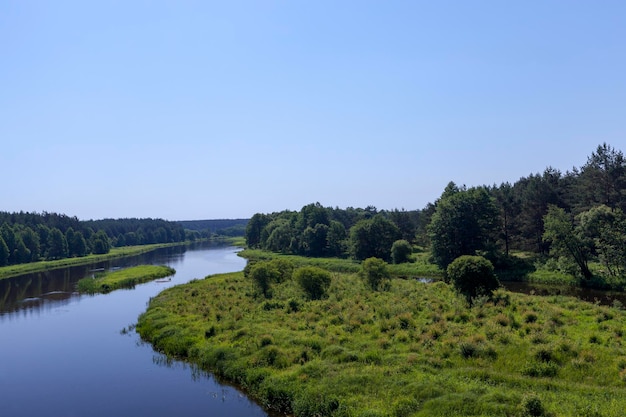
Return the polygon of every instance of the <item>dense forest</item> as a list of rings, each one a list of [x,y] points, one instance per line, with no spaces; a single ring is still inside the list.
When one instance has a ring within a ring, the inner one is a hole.
[[[248,219],[211,219],[207,220],[200,220],[178,221],[184,228],[186,230],[196,231],[208,236],[215,234],[223,236],[244,236]]]
[[[16,213],[0,212],[0,266],[48,260],[85,256],[91,253],[96,254],[108,253],[111,247],[117,247],[161,243],[179,242],[200,237],[200,233],[193,231],[185,231],[179,223],[156,219],[110,219],[81,221],[76,218],[61,214],[20,212]]]
[[[318,203],[306,205],[299,212],[285,211],[268,214],[256,213],[245,228],[248,246],[278,252],[315,257],[351,257],[359,261],[374,256],[391,262],[406,246],[429,248],[432,262],[444,270],[458,256],[480,254],[491,260],[496,267],[505,268],[521,258],[511,254],[529,254],[542,259],[552,268],[576,275],[585,283],[598,274],[608,277],[624,277],[626,266],[626,161],[622,152],[605,143],[591,153],[583,166],[564,172],[548,166],[542,173],[531,174],[515,182],[469,187],[449,183],[438,199],[420,210],[378,210],[374,207],[341,209],[322,206]],[[590,268],[590,263],[597,265],[595,273]]]

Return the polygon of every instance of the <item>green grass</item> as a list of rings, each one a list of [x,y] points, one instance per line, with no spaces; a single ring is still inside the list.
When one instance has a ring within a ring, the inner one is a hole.
[[[479,300],[472,308],[444,282],[426,284],[413,279],[393,279],[387,291],[372,292],[354,272],[332,272],[332,281],[325,300],[308,301],[293,279],[274,285],[272,299],[264,299],[241,272],[214,276],[164,291],[150,302],[147,312],[140,317],[137,329],[143,338],[168,355],[185,359],[238,385],[264,406],[299,416],[522,416],[526,415],[620,417],[626,407],[626,313],[621,309],[604,307],[563,296],[541,297],[498,291],[493,301]],[[328,264],[342,270],[334,260]],[[303,259],[289,258],[303,264]]]
[[[114,290],[122,288],[131,288],[138,284],[173,275],[176,271],[172,268],[165,266],[143,265],[133,267],[103,274],[94,278],[89,277],[79,280],[77,286],[79,292],[88,293],[107,293]]]
[[[44,261],[0,267],[0,279],[3,279],[25,274],[73,266],[89,264],[111,259],[119,258],[137,255],[165,247],[184,245],[186,243],[172,243],[168,244],[157,244],[130,246],[118,248],[112,248],[108,254],[94,255],[89,255],[82,257],[68,258],[50,261]]]
[[[361,262],[352,259],[332,258],[311,258],[295,255],[288,255],[253,249],[245,249],[238,254],[250,261],[255,261],[275,259],[286,259],[293,263],[296,267],[301,266],[309,265],[316,266],[334,272],[354,273],[359,271],[361,267]],[[415,278],[419,277],[434,278],[440,278],[442,273],[437,266],[428,262],[426,257],[422,256],[418,257],[414,257],[414,262],[394,265],[395,264],[389,264],[389,271],[393,276]]]

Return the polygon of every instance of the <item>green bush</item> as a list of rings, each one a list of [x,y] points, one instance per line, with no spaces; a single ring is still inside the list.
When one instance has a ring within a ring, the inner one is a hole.
[[[360,275],[373,290],[377,290],[383,287],[384,282],[390,278],[390,274],[388,270],[388,264],[384,260],[373,257],[367,259],[363,262],[361,272],[360,270]]]
[[[306,266],[297,269],[294,273],[294,277],[307,296],[308,297],[313,300],[320,299],[324,296],[331,282],[331,276],[329,272],[320,268],[310,266]]]
[[[270,293],[271,284],[280,280],[281,272],[270,262],[257,262],[249,269],[249,275],[252,279],[259,290],[266,298],[269,297]]]
[[[391,248],[391,255],[393,263],[396,264],[405,263],[410,261],[409,257],[412,253],[412,247],[410,243],[406,240],[398,240],[394,242]]]
[[[478,296],[491,296],[494,290],[498,288],[500,284],[494,272],[494,268],[490,261],[480,256],[463,255],[454,260],[448,267],[446,273],[448,279],[452,283],[459,293],[463,294],[470,302]]]

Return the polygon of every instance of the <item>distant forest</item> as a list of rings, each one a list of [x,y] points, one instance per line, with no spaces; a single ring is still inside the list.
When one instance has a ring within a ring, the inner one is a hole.
[[[162,243],[172,243],[198,239],[208,235],[196,230],[185,230],[180,223],[158,219],[110,219],[81,221],[76,218],[61,214],[43,212],[39,213],[22,212],[16,213],[0,212],[0,266],[32,262],[84,256],[90,254],[101,254],[108,253],[111,247],[118,247]]]
[[[181,221],[177,222],[183,226],[185,230],[191,230],[211,234],[215,234],[223,236],[244,236],[247,223],[249,219],[215,219],[213,220],[203,220]]]
[[[507,257],[513,251],[552,256],[559,268],[571,270],[587,278],[591,275],[587,264],[592,261],[601,263],[607,275],[624,275],[626,267],[626,162],[622,152],[605,143],[597,147],[583,166],[564,173],[549,166],[541,173],[531,174],[515,182],[473,187],[460,186],[451,182],[443,191],[441,197],[420,210],[378,210],[374,207],[342,209],[322,206],[318,203],[306,205],[299,212],[285,211],[267,214],[257,213],[249,221],[246,231],[247,242],[250,247],[291,254],[310,256],[335,256],[362,259],[373,257],[390,260],[394,243],[399,240],[431,249],[432,261],[444,269],[456,257],[466,254],[485,254],[496,263]]]

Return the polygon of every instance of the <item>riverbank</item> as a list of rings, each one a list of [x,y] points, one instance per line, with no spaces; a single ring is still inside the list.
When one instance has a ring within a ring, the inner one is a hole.
[[[106,293],[123,288],[132,288],[138,284],[170,276],[175,274],[176,270],[168,266],[146,265],[141,265],[113,272],[104,273],[100,276],[83,278],[77,284],[78,292],[91,294],[100,293]]]
[[[444,282],[428,284],[412,279],[392,279],[387,291],[371,291],[354,272],[333,272],[327,298],[314,301],[308,301],[295,281],[289,280],[274,284],[271,300],[261,296],[250,279],[241,272],[210,277],[166,290],[151,301],[148,310],[139,319],[137,331],[158,350],[175,357],[183,358],[240,386],[266,407],[299,416],[526,416],[620,416],[626,406],[626,327],[626,314],[621,308],[600,306],[563,296],[542,297],[498,291],[493,302],[482,300],[471,308]]]
[[[209,240],[204,239],[193,242],[179,242],[163,244],[139,245],[135,246],[117,247],[111,249],[109,253],[96,255],[91,254],[83,257],[68,258],[50,261],[44,261],[0,267],[0,279],[8,278],[20,275],[73,266],[85,265],[102,261],[119,258],[133,256],[145,253],[161,248],[187,245]],[[238,237],[217,237],[211,241],[227,243],[236,246],[245,246],[245,239]]]

